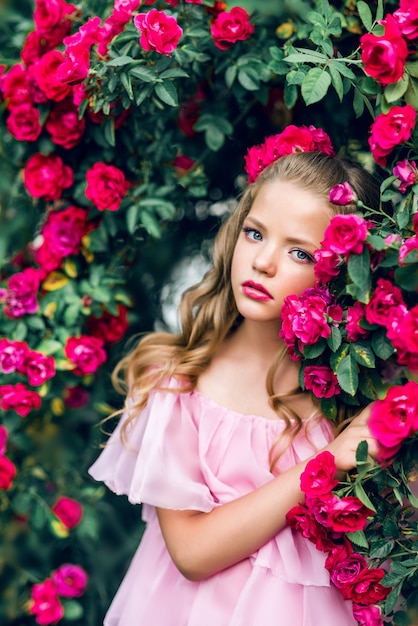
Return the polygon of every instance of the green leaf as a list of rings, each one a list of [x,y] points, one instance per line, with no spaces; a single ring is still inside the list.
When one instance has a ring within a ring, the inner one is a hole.
[[[387,102],[392,103],[396,101],[401,98],[407,90],[409,83],[409,79],[407,76],[405,79],[401,78],[398,82],[387,85],[384,91],[384,96]]]
[[[12,334],[12,338],[16,341],[22,341],[26,338],[27,334],[27,328],[26,324],[22,321],[19,321],[16,325],[16,326]]]
[[[289,85],[301,85],[306,74],[304,71],[300,70],[291,70],[287,73],[286,78],[286,80]]]
[[[407,62],[405,68],[407,72],[409,75],[415,77],[413,78],[418,78],[418,61],[413,61],[411,62]]]
[[[405,94],[405,99],[406,103],[411,105],[415,110],[418,110],[418,82],[416,78],[411,78],[409,82],[408,88]]]
[[[336,60],[336,59],[330,61],[330,65],[331,65],[341,74],[345,77],[355,81],[356,76],[353,72],[342,60]]]
[[[371,544],[369,556],[372,558],[383,558],[389,555],[395,545],[393,540],[387,539],[381,539],[372,544]]]
[[[385,586],[394,586],[394,587],[385,600],[383,607],[384,613],[386,615],[390,614],[398,603],[401,587],[398,583],[403,580],[398,577],[392,576],[390,573],[385,575],[384,579],[382,581]]]
[[[340,346],[342,342],[342,336],[341,332],[339,328],[335,326],[331,326],[331,334],[329,338],[327,339],[327,343],[332,352],[336,352]]]
[[[376,509],[365,491],[363,486],[360,482],[356,482],[354,485],[354,492],[356,496],[366,507],[375,512],[376,512]]]
[[[145,100],[146,100],[151,93],[153,89],[153,85],[147,85],[147,87],[141,89],[136,97],[135,101],[138,108]]]
[[[416,258],[414,264],[407,265],[400,267],[395,270],[395,280],[397,285],[404,289],[412,292],[416,292],[417,287],[418,283],[418,267],[417,260]],[[413,252],[416,254],[416,251]]]
[[[163,83],[158,83],[155,88],[155,92],[160,99],[167,104],[174,107],[178,106],[178,100],[177,91],[174,83],[170,81],[167,81]]]
[[[335,420],[337,416],[337,403],[335,397],[329,398],[320,398],[320,405],[321,413],[330,419]]]
[[[368,445],[367,441],[361,441],[358,445],[356,451],[356,460],[357,466],[362,465],[366,463],[368,464],[369,463],[368,456]]]
[[[359,89],[355,88],[354,90],[353,103],[353,109],[357,118],[361,117],[364,111],[364,109],[365,101],[363,96]]]
[[[317,102],[324,98],[328,90],[331,83],[331,78],[329,73],[318,67],[309,70],[304,79],[301,88],[302,96],[306,104],[309,105]]]
[[[350,541],[357,546],[365,548],[369,548],[369,544],[365,534],[363,530],[359,530],[357,531],[352,532],[348,532],[347,531],[346,536],[349,540]]]
[[[353,396],[356,392],[358,387],[358,366],[351,354],[347,354],[340,363],[336,373],[338,381],[342,389],[349,394]]]
[[[254,91],[258,90],[260,86],[259,75],[257,71],[252,68],[246,68],[244,69],[240,69],[238,73],[238,80],[241,85],[245,89],[249,91]]]
[[[334,65],[330,64],[327,68],[331,76],[332,84],[337,94],[340,101],[341,102],[343,98],[344,94],[344,88],[342,79],[340,74]]]
[[[132,205],[127,208],[126,213],[126,222],[129,233],[134,234],[138,224],[140,211],[139,205]]]
[[[158,198],[147,198],[140,201],[140,208],[154,208],[159,214],[163,219],[171,219],[175,216],[176,212],[176,207],[172,202]]]
[[[325,339],[321,338],[315,344],[309,345],[305,345],[303,348],[303,353],[306,359],[314,359],[321,355],[324,351],[326,347],[326,343]]]
[[[347,267],[349,275],[353,282],[362,290],[368,289],[371,282],[370,255],[368,248],[365,245],[361,254],[351,254],[348,261]]]
[[[83,606],[75,600],[63,599],[62,602],[64,609],[64,614],[65,620],[72,621],[79,620],[83,616],[84,612]]]
[[[295,105],[298,99],[298,91],[296,86],[294,85],[290,85],[286,83],[285,85],[284,92],[284,101],[288,109],[292,109]]]
[[[358,0],[357,4],[356,4],[359,15],[362,22],[367,30],[371,32],[373,21],[373,17],[369,6],[362,0]]]
[[[62,348],[62,344],[58,341],[51,339],[46,339],[40,342],[36,347],[36,351],[40,352],[48,356],[52,355]]]
[[[154,71],[147,67],[137,66],[129,70],[129,74],[135,77],[140,79],[144,82],[155,82],[159,79]]]
[[[155,238],[161,238],[161,229],[158,221],[154,215],[144,210],[141,214],[141,221],[144,227],[149,234]]]
[[[123,71],[120,75],[121,82],[125,89],[128,95],[130,100],[134,100],[134,96],[131,79],[130,75],[124,72]]]
[[[376,251],[380,251],[384,250],[386,246],[384,238],[380,236],[376,235],[372,235],[369,233],[367,237],[367,243],[371,245]]]
[[[176,67],[172,68],[170,68],[165,70],[159,75],[160,79],[174,78],[178,78],[182,77],[189,78],[190,76],[184,69]]]
[[[238,69],[236,65],[232,65],[227,68],[227,69],[225,73],[225,82],[226,84],[230,89],[233,84],[237,75]]]
[[[130,64],[131,63],[135,61],[135,59],[129,56],[125,56],[123,55],[115,58],[107,62],[106,65],[112,67],[119,67]]]
[[[358,342],[351,344],[350,352],[353,356],[356,361],[361,365],[363,365],[368,368],[375,368],[375,357],[373,352],[369,345],[365,343]]]
[[[371,346],[373,350],[378,357],[383,360],[387,360],[393,353],[394,349],[386,334],[386,330],[382,328],[383,329],[379,329],[372,334],[371,341]]]

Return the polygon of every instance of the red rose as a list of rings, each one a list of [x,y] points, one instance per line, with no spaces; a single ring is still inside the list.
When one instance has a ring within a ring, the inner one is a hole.
[[[44,280],[50,273],[58,268],[62,265],[62,257],[57,255],[50,248],[47,242],[45,240],[39,247],[35,248],[33,246],[31,247],[34,257],[35,261],[39,267],[39,271],[41,280]]]
[[[70,337],[67,341],[64,351],[67,358],[74,363],[76,367],[72,370],[74,374],[82,376],[94,373],[98,368],[102,364],[106,361],[107,357],[105,350],[103,348],[103,340],[98,338],[83,335],[80,337]]]
[[[32,615],[35,615],[37,623],[43,625],[54,624],[64,617],[64,609],[59,600],[57,589],[55,584],[51,579],[47,579],[43,583],[35,584],[32,588],[31,599],[29,605],[29,610]]]
[[[90,317],[87,321],[87,329],[92,336],[100,338],[105,342],[116,342],[121,340],[125,334],[129,326],[129,323],[127,319],[127,310],[124,306],[118,305],[119,316],[111,315],[108,311],[104,311],[103,315],[99,318],[95,317]]]
[[[384,34],[380,36],[369,33],[362,36],[360,40],[361,54],[361,59],[364,65],[364,69],[365,73],[384,85],[397,82],[402,78],[408,54],[408,46],[402,36],[398,23],[392,15],[387,15],[385,20],[380,22],[385,28]]]
[[[406,257],[410,254],[410,252],[418,250],[418,240],[416,235],[413,237],[407,238],[400,247],[399,252],[399,265],[404,265]],[[418,253],[415,253],[414,260],[416,260],[418,256]]]
[[[382,113],[377,116],[371,127],[371,135],[368,141],[375,162],[385,168],[386,165],[386,158],[396,146],[407,141],[410,137],[415,125],[416,115],[416,111],[410,104],[403,106],[393,106],[388,113]]]
[[[47,119],[45,126],[46,130],[50,133],[52,141],[56,144],[61,146],[66,149],[70,149],[78,144],[85,130],[85,118],[78,119],[78,108],[70,99],[59,103],[52,110]]]
[[[46,221],[42,227],[41,232],[48,251],[57,258],[62,258],[80,253],[81,241],[88,231],[87,219],[88,215],[86,210],[72,205],[62,210],[52,210],[48,212]]]
[[[369,331],[361,327],[359,323],[364,317],[365,313],[365,305],[357,301],[356,301],[353,306],[347,309],[346,327],[347,333],[347,337],[349,340],[356,341],[360,338],[368,334]]]
[[[66,528],[71,529],[79,524],[83,515],[83,507],[79,502],[71,498],[65,497],[59,497],[57,501],[51,509],[55,515],[59,518]]]
[[[13,107],[6,121],[7,130],[19,141],[36,141],[41,133],[42,129],[40,122],[40,117],[39,110],[28,103],[24,103]]]
[[[362,570],[350,591],[349,599],[356,603],[365,604],[374,604],[385,599],[390,592],[391,588],[384,587],[380,582],[386,573],[382,568],[371,568]]]
[[[47,51],[43,48],[42,41],[42,37],[38,31],[31,31],[27,36],[25,40],[20,54],[21,58],[26,66],[28,66],[34,63],[39,60],[43,53]]]
[[[29,384],[33,386],[41,385],[47,380],[55,376],[55,361],[54,357],[45,355],[39,352],[32,351],[27,354],[24,365]]]
[[[347,215],[338,214],[333,217],[330,222],[324,233],[324,241],[320,243],[324,248],[338,254],[345,255],[349,253],[361,254],[368,232],[368,227],[365,219],[355,214],[345,214]]]
[[[397,446],[406,438],[412,435],[418,428],[418,383],[410,381],[404,385],[399,385],[390,387],[384,399],[377,399],[373,405],[368,424],[373,435],[383,447],[390,448]]]
[[[306,506],[301,505],[297,505],[290,510],[286,515],[286,521],[289,526],[301,533],[303,537],[314,543],[317,549],[323,551],[329,551],[335,546],[324,527],[319,524]]]
[[[400,0],[400,8],[393,13],[393,17],[395,18],[402,33],[407,39],[413,40],[418,38],[418,7],[415,0]]]
[[[346,496],[335,500],[329,510],[328,525],[334,532],[353,532],[357,530],[363,530],[367,522],[367,518],[375,513],[367,508],[357,497],[351,496]]]
[[[141,31],[140,44],[146,51],[154,50],[159,53],[169,56],[176,49],[183,32],[182,28],[178,24],[176,18],[168,15],[164,11],[160,11],[153,9],[148,12],[138,14],[134,19],[135,26]]]
[[[85,388],[78,386],[74,387],[68,387],[64,389],[64,395],[63,399],[67,407],[72,408],[79,408],[86,405],[89,400],[89,394]]]
[[[333,551],[326,561],[326,567],[330,572],[331,581],[341,592],[345,599],[349,599],[352,586],[358,579],[361,572],[368,567],[366,559],[362,555],[353,552],[342,546]]]
[[[226,50],[232,47],[238,41],[242,41],[248,39],[252,34],[254,30],[254,25],[249,22],[250,17],[246,10],[240,7],[233,7],[229,12],[225,11],[221,12],[212,23],[211,28],[211,32],[215,46],[222,50]]]
[[[126,194],[131,184],[126,179],[123,172],[115,166],[105,164],[104,162],[96,162],[93,167],[86,172],[87,187],[85,193],[86,197],[92,201],[99,211],[108,210],[114,211],[118,209],[123,198]]]
[[[315,250],[314,255],[315,259],[314,272],[319,284],[324,285],[330,281],[331,279],[339,274],[341,264],[342,264],[341,258],[333,252],[321,248],[320,250]]]
[[[63,63],[57,68],[56,75],[57,79],[69,85],[73,85],[81,82],[87,77],[90,66],[90,48],[83,44],[75,45],[67,46]],[[100,18],[96,18],[100,21]]]
[[[376,287],[369,302],[365,308],[365,312],[366,320],[371,324],[378,324],[383,326],[387,325],[391,309],[405,304],[404,301],[401,289],[388,280],[380,278],[378,279]]]
[[[339,385],[338,380],[334,372],[327,366],[321,366],[307,366],[304,370],[304,380],[305,388],[313,393],[317,398],[329,398],[340,393],[341,389]]]
[[[0,459],[0,489],[4,490],[8,490],[11,486],[14,479],[17,473],[16,468],[12,461],[1,454]]]
[[[335,479],[336,467],[334,456],[329,451],[323,451],[308,462],[300,478],[300,482],[301,490],[305,493],[307,497],[314,497],[329,494],[339,482]]]
[[[0,406],[4,411],[13,410],[18,414],[23,417],[27,416],[32,409],[38,410],[41,405],[41,397],[37,392],[31,391],[22,383],[18,383],[15,385],[6,385],[0,386]]]
[[[52,50],[45,54],[33,67],[33,72],[40,88],[47,98],[54,101],[61,101],[71,94],[71,86],[57,78],[57,70],[64,61],[64,57],[63,53],[57,50]]]
[[[60,198],[64,189],[71,187],[74,181],[74,177],[73,172],[70,167],[65,165],[63,161],[58,155],[52,154],[48,156],[40,153],[35,153],[29,159],[24,169],[23,175],[24,183],[30,195],[36,198],[42,197],[47,201],[55,200]]]
[[[382,626],[381,610],[379,606],[373,605],[372,606],[353,604],[353,616],[358,622],[360,626]]]
[[[387,329],[387,335],[396,350],[396,358],[399,363],[405,365],[413,371],[418,371],[418,304],[408,311],[405,307],[399,307],[401,310],[399,316],[396,311],[391,316],[388,322]]]
[[[7,317],[12,318],[22,317],[26,314],[31,314],[36,312],[38,308],[37,293],[40,282],[40,276],[38,270],[31,268],[27,268],[21,272],[15,274],[10,277],[8,283],[8,290],[6,294],[4,312]]]

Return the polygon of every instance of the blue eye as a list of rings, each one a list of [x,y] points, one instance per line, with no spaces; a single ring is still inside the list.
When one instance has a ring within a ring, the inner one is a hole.
[[[312,263],[316,263],[313,257],[305,251],[301,249],[294,249],[290,252],[293,254],[297,261]]]
[[[253,228],[247,227],[243,227],[243,231],[245,234],[246,238],[252,241],[261,241],[262,237],[261,233],[257,230]]]

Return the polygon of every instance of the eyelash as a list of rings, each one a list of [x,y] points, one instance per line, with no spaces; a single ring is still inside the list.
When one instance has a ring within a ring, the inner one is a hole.
[[[261,232],[256,229],[251,227],[244,227],[242,230],[247,238],[254,241],[260,241],[262,238]],[[249,236],[250,233],[257,233],[259,236],[260,234],[260,239],[251,239]]]
[[[261,232],[256,229],[251,227],[243,227],[243,231],[247,239],[254,241],[260,241],[262,238]],[[304,250],[297,248],[290,250],[291,253],[296,252],[301,252],[305,255],[305,259],[296,259],[301,262],[307,261],[314,264],[316,262],[313,256],[308,253]],[[256,233],[260,235],[261,239],[253,239],[249,237],[250,233]]]
[[[298,248],[296,248],[292,250],[291,249],[291,253],[296,252],[301,252],[305,255],[305,259],[296,259],[299,261],[307,261],[311,263],[315,263],[315,259],[309,254],[304,250]]]

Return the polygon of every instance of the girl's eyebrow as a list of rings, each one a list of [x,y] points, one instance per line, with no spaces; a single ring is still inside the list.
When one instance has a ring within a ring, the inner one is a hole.
[[[289,237],[285,240],[288,242],[295,245],[310,246],[317,250],[321,245],[308,239],[303,239],[295,237]],[[250,215],[249,215],[244,219],[251,221],[257,228],[261,230],[265,229],[265,225],[256,218]]]

